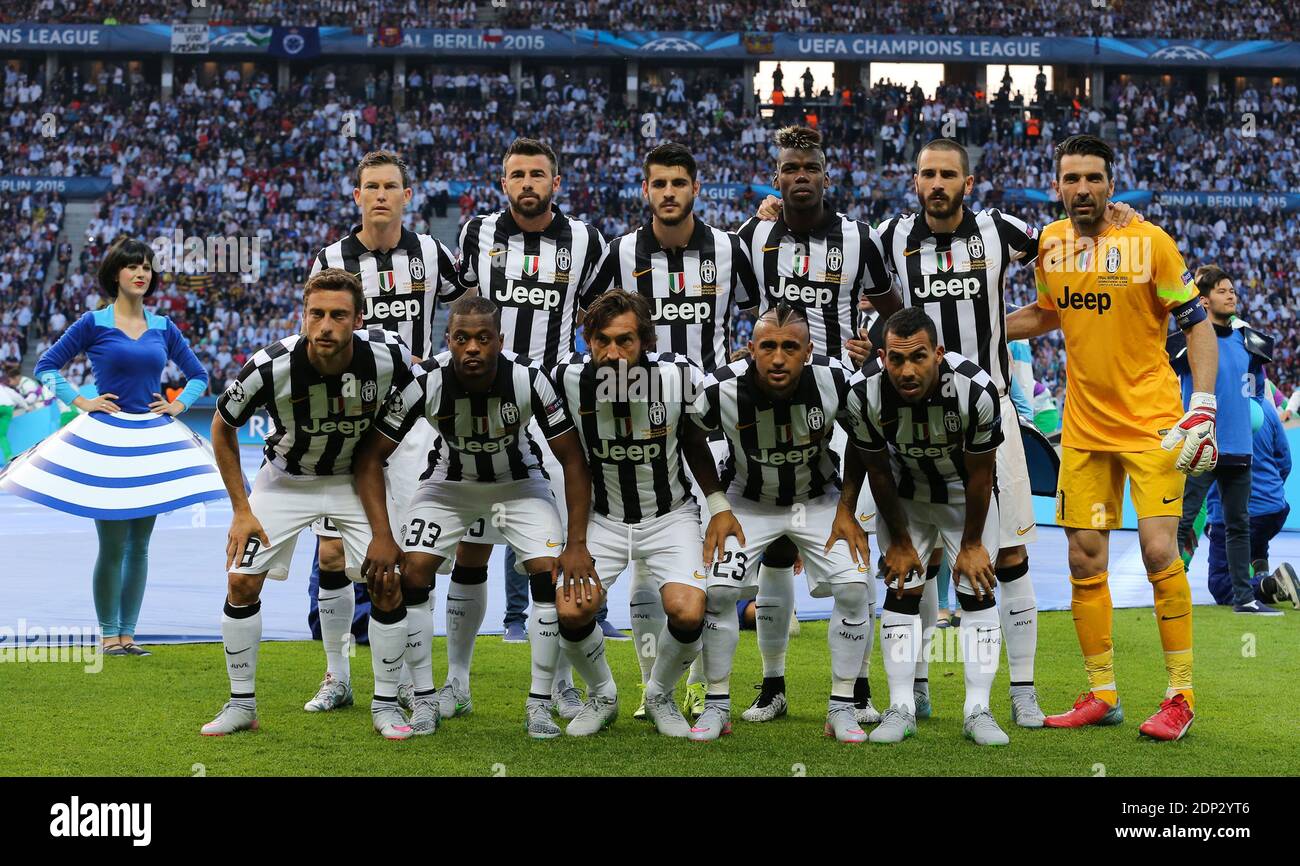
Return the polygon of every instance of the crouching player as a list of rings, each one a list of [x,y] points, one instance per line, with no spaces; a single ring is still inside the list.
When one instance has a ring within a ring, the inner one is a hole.
[[[712,516],[705,537],[708,594],[703,649],[707,689],[705,707],[689,734],[692,740],[713,740],[731,731],[729,678],[738,641],[737,599],[755,591],[761,554],[783,535],[795,543],[813,596],[835,598],[828,637],[833,681],[824,731],[842,742],[863,742],[866,736],[854,717],[854,685],[861,671],[870,621],[866,551],[851,551],[848,544],[827,545],[826,530],[836,515],[839,481],[830,448],[832,428],[843,407],[851,371],[837,359],[813,354],[807,321],[799,310],[781,302],[759,316],[749,346],[752,357],[724,366],[705,379],[691,418],[705,430],[722,429],[728,437],[731,453],[723,481],[731,486],[727,494],[704,489]]]
[[[615,289],[600,295],[586,310],[583,327],[591,355],[575,355],[556,369],[555,381],[571,417],[575,419],[591,468],[594,496],[587,540],[602,584],[592,589],[566,580],[557,601],[564,652],[588,685],[589,702],[565,730],[574,736],[594,733],[612,722],[617,713],[617,697],[604,651],[604,636],[594,623],[606,590],[632,561],[658,589],[667,620],[656,638],[656,656],[645,690],[645,709],[661,735],[686,738],[691,728],[673,699],[674,685],[700,652],[706,600],[699,508],[692,495],[683,456],[706,491],[719,490],[716,467],[703,430],[687,420],[704,376],[685,356],[655,352],[656,330],[645,295]]]
[[[875,501],[877,537],[884,553],[884,574],[887,590],[881,621],[881,644],[891,703],[869,738],[873,743],[897,743],[915,733],[914,679],[923,636],[919,607],[932,552],[942,548],[947,553],[963,612],[960,629],[965,671],[964,735],[981,745],[1005,745],[1009,741],[989,710],[990,692],[1001,652],[1001,629],[993,595],[994,573],[989,552],[999,549],[998,501],[992,496],[996,449],[1002,441],[999,395],[989,376],[978,364],[938,345],[936,325],[921,307],[909,307],[891,316],[885,326],[883,350],[854,377],[846,403],[850,437],[855,447],[847,453],[843,493],[832,538],[861,531],[853,514],[865,469]]]
[[[408,612],[410,665],[415,689],[411,725],[416,734],[432,734],[439,723],[439,708],[434,689],[431,657],[433,581],[438,568],[455,550],[466,530],[478,520],[492,521],[528,571],[533,604],[530,638],[532,646],[532,679],[525,707],[527,734],[538,739],[554,738],[562,732],[550,717],[551,693],[560,648],[555,605],[556,572],[579,584],[595,578],[586,544],[591,481],[572,422],[545,373],[503,349],[499,309],[485,297],[466,297],[451,305],[447,335],[449,349],[415,367],[416,375],[405,388],[392,395],[373,436],[357,455],[357,488],[375,532],[367,557],[372,568],[386,574],[401,560],[401,596]],[[437,434],[435,449],[402,524],[399,550],[385,508],[383,464],[421,416],[427,419]],[[569,521],[567,544],[554,498],[540,462],[540,449],[527,429],[534,417],[563,469]]]
[[[353,483],[353,456],[358,442],[379,416],[390,387],[404,389],[412,380],[410,352],[396,334],[379,329],[361,330],[364,299],[359,279],[344,270],[330,268],[319,271],[305,285],[303,331],[257,351],[218,401],[211,432],[217,462],[235,511],[227,544],[228,595],[222,619],[222,633],[231,699],[201,733],[214,736],[258,728],[254,681],[261,635],[260,592],[266,578],[286,579],[299,532],[328,515],[342,535],[348,577],[359,582],[365,575],[363,560],[372,530]],[[368,580],[372,604],[369,632],[375,683],[372,717],[375,728],[389,739],[406,739],[412,732],[395,700],[408,637],[399,584],[390,573]],[[259,408],[266,408],[274,428],[266,440],[265,461],[256,475],[251,495],[246,497],[240,463],[237,432]],[[377,510],[387,511],[381,495]]]

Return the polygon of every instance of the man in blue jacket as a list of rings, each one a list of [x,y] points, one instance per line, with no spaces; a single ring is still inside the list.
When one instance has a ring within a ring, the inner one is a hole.
[[[1249,408],[1257,391],[1263,391],[1263,364],[1271,360],[1272,340],[1246,326],[1235,328],[1231,324],[1237,308],[1237,296],[1231,279],[1220,267],[1209,265],[1198,268],[1195,279],[1201,300],[1218,338],[1218,366],[1216,386],[1218,462],[1212,471],[1186,479],[1182,516],[1177,535],[1185,547],[1193,547],[1193,524],[1212,482],[1217,488],[1222,500],[1228,569],[1231,578],[1233,610],[1240,614],[1278,616],[1282,612],[1258,602],[1251,587],[1249,507],[1253,446]],[[1169,339],[1171,364],[1180,377],[1185,406],[1192,395],[1192,379],[1185,343],[1179,347],[1180,334]]]
[[[1268,557],[1269,543],[1283,527],[1290,511],[1285,495],[1284,484],[1291,470],[1291,456],[1284,429],[1275,407],[1260,399],[1251,411],[1254,430],[1249,509],[1252,570],[1251,586],[1256,600],[1265,604],[1288,604],[1300,610],[1300,582],[1293,567],[1283,562],[1275,572],[1269,573]],[[1218,604],[1231,604],[1233,599],[1225,546],[1225,530],[1222,506],[1217,491],[1212,489],[1208,497],[1207,536],[1209,540],[1208,586]]]

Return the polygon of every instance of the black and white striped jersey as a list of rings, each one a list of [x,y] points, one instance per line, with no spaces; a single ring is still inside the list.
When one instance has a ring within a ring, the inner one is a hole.
[[[681,427],[705,376],[688,358],[672,353],[649,352],[635,365],[597,365],[589,355],[574,354],[555,369],[554,381],[577,428],[590,464],[593,484],[592,505],[595,513],[630,524],[661,516],[693,500],[680,443]]]
[[[550,370],[560,359],[574,352],[574,332],[580,290],[594,275],[606,243],[596,228],[566,215],[553,206],[553,219],[542,232],[526,232],[519,228],[509,210],[473,217],[461,228],[458,273],[461,284],[476,288],[499,306],[507,349]]]
[[[900,498],[933,503],[963,503],[965,498],[966,471],[964,453],[984,453],[996,449],[1003,441],[1000,412],[1000,398],[990,376],[973,361],[955,352],[946,352],[941,362],[935,393],[916,403],[908,403],[898,393],[878,357],[869,359],[852,379],[843,424],[851,442],[864,451],[888,450]]]
[[[685,248],[666,250],[658,242],[650,225],[641,227],[610,242],[595,278],[584,291],[580,304],[586,308],[601,293],[613,287],[639,292],[648,299],[656,329],[658,350],[686,356],[710,371],[722,365],[729,358],[733,300],[741,310],[759,304],[757,281],[737,236],[695,220],[695,229]]]
[[[752,359],[746,358],[721,367],[705,378],[691,417],[705,430],[724,430],[731,451],[722,478],[729,491],[753,501],[780,506],[811,500],[840,485],[831,445],[832,426],[843,407],[852,370],[839,360],[814,354],[802,371],[794,393],[787,399],[772,398],[758,383]]]
[[[781,217],[771,222],[752,217],[738,231],[762,290],[762,311],[784,301],[803,311],[808,320],[814,353],[846,360],[843,343],[856,335],[859,297],[886,294],[891,288],[879,236],[869,225],[829,211],[823,224],[807,236],[794,234]]]
[[[466,291],[456,280],[454,257],[446,246],[429,235],[419,234],[403,228],[398,245],[388,251],[370,250],[356,237],[361,228],[358,224],[348,235],[324,248],[315,256],[310,276],[327,267],[340,268],[359,277],[366,300],[362,313],[364,325],[398,333],[416,358],[426,357],[439,343],[430,333],[437,302],[450,303]]]
[[[260,407],[266,407],[273,429],[265,440],[265,459],[292,476],[322,476],[351,474],[354,447],[377,419],[392,388],[403,389],[413,381],[411,354],[398,335],[377,327],[353,332],[353,358],[347,370],[336,376],[322,376],[308,360],[308,342],[300,335],[289,336],[257,351],[217,401],[217,411],[231,427],[242,427]]]
[[[416,365],[414,378],[401,390],[393,392],[377,426],[381,433],[399,442],[421,416],[426,417],[438,435],[420,480],[498,482],[548,477],[542,466],[541,450],[527,430],[530,419],[535,418],[543,435],[550,440],[570,430],[573,425],[549,378],[539,367],[507,350],[498,356],[496,376],[487,391],[468,391],[455,372],[449,349]]]
[[[1005,285],[1010,262],[1032,263],[1038,256],[1038,230],[993,208],[974,213],[967,208],[956,232],[935,235],[922,215],[895,216],[879,226],[889,268],[898,278],[904,306],[921,306],[936,324],[940,345],[977,362],[990,375],[1000,395],[1009,388],[1009,356],[1005,336]]]

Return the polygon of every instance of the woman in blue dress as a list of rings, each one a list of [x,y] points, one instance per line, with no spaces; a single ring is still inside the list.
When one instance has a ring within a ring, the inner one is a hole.
[[[143,242],[125,237],[112,245],[99,269],[100,288],[113,302],[100,310],[84,313],[39,360],[34,375],[62,400],[86,413],[24,455],[6,474],[1,485],[7,490],[66,512],[95,518],[99,547],[93,575],[93,594],[105,655],[150,655],[133,641],[146,583],[149,539],[158,513],[225,495],[219,475],[202,439],[174,419],[207,390],[208,375],[177,326],[165,317],[144,309],[144,301],[158,287],[159,275],[152,269],[153,251]],[[92,399],[80,395],[58,371],[83,352],[90,361],[99,395]],[[173,402],[161,396],[161,374],[169,361],[174,361],[189,381]]]

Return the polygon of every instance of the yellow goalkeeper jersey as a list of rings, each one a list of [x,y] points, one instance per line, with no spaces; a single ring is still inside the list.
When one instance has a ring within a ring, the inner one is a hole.
[[[1152,223],[1134,221],[1122,229],[1112,226],[1095,239],[1076,235],[1068,219],[1051,223],[1042,230],[1036,267],[1037,306],[1057,311],[1066,347],[1066,394],[1062,426],[1062,445],[1076,449],[1132,452],[1158,448],[1164,433],[1184,414],[1178,380],[1167,359],[1165,345],[1170,311],[1197,297],[1194,280],[1172,238]]]

